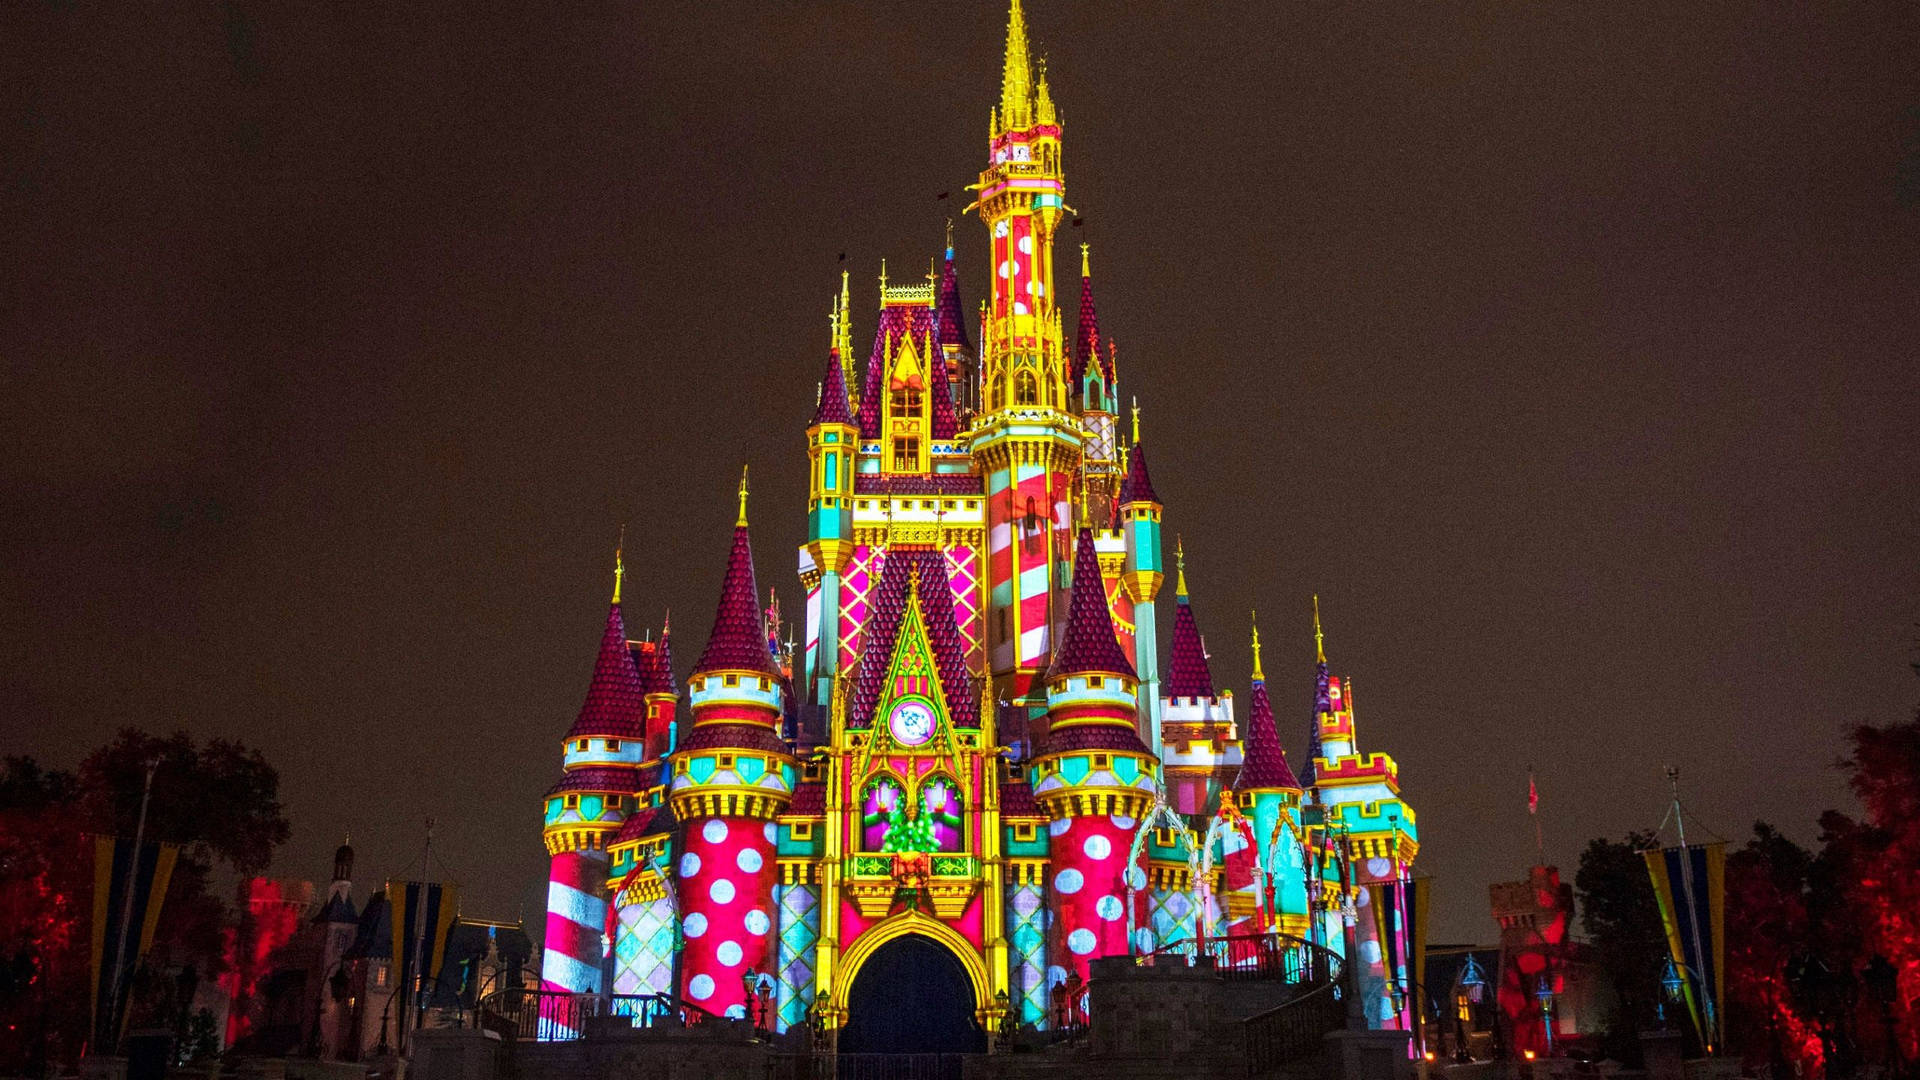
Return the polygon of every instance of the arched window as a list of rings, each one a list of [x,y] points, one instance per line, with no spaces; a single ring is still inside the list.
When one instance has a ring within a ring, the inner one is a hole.
[[[1038,385],[1032,373],[1028,371],[1023,371],[1017,376],[1016,387],[1016,405],[1035,405],[1038,401]]]
[[[861,824],[861,849],[869,851],[882,851],[893,827],[904,821],[906,808],[904,794],[899,782],[891,776],[881,776],[867,786],[860,802]]]
[[[918,789],[920,817],[927,823],[918,830],[922,835],[931,837],[934,851],[960,851],[965,849],[966,843],[963,820],[964,805],[961,788],[947,775],[936,775],[923,781]]]

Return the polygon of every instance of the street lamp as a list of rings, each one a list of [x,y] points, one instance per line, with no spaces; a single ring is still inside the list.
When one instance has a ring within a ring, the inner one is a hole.
[[[1537,981],[1535,995],[1540,1004],[1548,1056],[1552,1056],[1554,1045],[1554,1035],[1552,1018],[1554,993],[1550,975],[1543,973]]]

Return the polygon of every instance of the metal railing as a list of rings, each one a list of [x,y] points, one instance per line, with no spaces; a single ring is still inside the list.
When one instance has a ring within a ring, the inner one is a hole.
[[[1242,1022],[1249,1076],[1255,1076],[1291,1061],[1319,1052],[1327,1034],[1345,1025],[1345,1005],[1339,995],[1339,983],[1325,982],[1297,998]]]
[[[966,1061],[981,1055],[934,1053],[910,1054],[821,1053],[817,1054],[769,1054],[769,1077],[773,1080],[961,1080]]]
[[[474,1026],[498,1032],[506,1041],[539,1042],[571,1041],[581,1038],[589,1020],[604,1016],[627,1016],[636,1028],[683,1027],[713,1022],[719,1018],[701,1008],[665,994],[642,995],[586,994],[528,988],[507,988],[485,996],[474,1011]]]
[[[1315,983],[1338,979],[1340,966],[1340,955],[1303,939],[1275,932],[1198,939],[1188,939],[1170,944],[1137,959],[1141,966],[1210,966],[1223,979],[1280,981],[1296,984]]]

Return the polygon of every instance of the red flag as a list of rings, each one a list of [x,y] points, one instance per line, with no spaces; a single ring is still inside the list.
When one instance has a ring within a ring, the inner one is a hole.
[[[1530,814],[1537,814],[1539,806],[1539,797],[1533,774],[1530,770],[1529,775],[1529,784],[1528,805]]]

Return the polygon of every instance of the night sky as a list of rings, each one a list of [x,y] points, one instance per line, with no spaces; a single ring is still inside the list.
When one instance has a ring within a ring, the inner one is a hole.
[[[871,341],[879,260],[916,282],[982,165],[1004,38],[1003,3],[533,4],[94,4],[9,4],[0,29],[0,642],[4,749],[68,766],[123,724],[245,739],[278,765],[294,834],[272,872],[323,878],[342,833],[360,849],[361,895],[418,856],[424,816],[472,914],[509,918],[544,905],[539,805],[594,661],[620,523],[628,523],[628,624],[636,635],[671,607],[683,681],[712,616],[742,462],[752,463],[759,577],[798,615],[807,423],[841,268],[853,271],[858,351]],[[1312,698],[1309,595],[1320,593],[1335,672],[1355,678],[1361,746],[1396,756],[1437,890],[1435,940],[1493,939],[1484,888],[1532,861],[1525,772],[1538,770],[1547,858],[1569,869],[1583,840],[1660,821],[1666,763],[1679,763],[1697,821],[1734,840],[1759,816],[1810,842],[1821,808],[1851,805],[1835,763],[1848,725],[1909,715],[1919,606],[1920,8],[1897,1],[1818,5],[1032,3],[1028,14],[1064,114],[1068,199],[1086,223],[1062,236],[1060,293],[1076,296],[1074,244],[1091,241],[1103,327],[1119,343],[1122,393],[1136,394],[1169,535],[1184,533],[1195,605],[1219,677],[1246,703],[1248,608],[1258,607],[1285,747],[1301,752]],[[981,226],[956,224],[966,303],[984,296]]]

